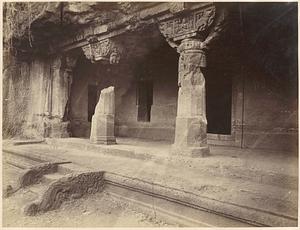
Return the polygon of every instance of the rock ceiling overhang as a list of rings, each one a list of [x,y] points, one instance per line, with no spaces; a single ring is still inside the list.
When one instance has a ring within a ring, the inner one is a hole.
[[[126,2],[85,2],[81,3],[61,2],[53,2],[51,3],[30,3],[31,17],[30,31],[32,36],[31,47],[27,46],[27,48],[34,50],[34,48],[52,53],[70,50],[87,45],[89,37],[97,36],[103,39],[117,36],[124,33],[129,32],[136,31],[148,25],[155,24],[158,20],[162,20],[173,17],[177,14],[212,5],[212,3],[185,3],[181,2],[173,3],[149,2],[148,3]],[[28,42],[28,33],[24,33],[20,38],[23,44]],[[26,30],[26,24],[23,29]]]
[[[101,37],[99,38],[104,39],[114,37],[128,32],[132,32],[139,31],[150,25],[154,24],[158,27],[158,22],[170,18],[175,17],[179,14],[183,14],[188,11],[192,11],[199,8],[208,7],[214,5],[211,3],[149,3],[149,5],[143,5],[143,3],[126,3],[127,7],[131,6],[135,4],[142,4],[143,7],[137,5],[136,10],[132,10],[126,14],[122,14],[122,16],[118,17],[114,17],[113,20],[109,20],[107,23],[101,24],[103,23],[94,22],[86,27],[81,29],[76,32],[76,36],[71,36],[60,43],[54,43],[59,45],[60,49],[62,48],[67,50],[72,49],[76,47],[86,45],[87,43],[87,38],[94,36]],[[137,35],[141,37],[141,34]]]

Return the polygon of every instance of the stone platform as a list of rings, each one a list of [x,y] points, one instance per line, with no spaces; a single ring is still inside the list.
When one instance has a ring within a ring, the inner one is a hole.
[[[207,221],[206,226],[297,226],[298,176],[298,159],[295,153],[274,152],[259,150],[253,150],[211,146],[211,156],[203,158],[195,158],[172,155],[171,150],[171,143],[163,142],[154,142],[136,139],[117,138],[117,145],[110,146],[89,144],[88,139],[66,138],[68,139],[49,139],[44,143],[39,143],[22,145],[4,144],[3,148],[4,152],[49,161],[70,161],[74,163],[63,167],[72,167],[76,170],[85,171],[92,170],[105,172],[106,188],[124,197],[129,196],[132,200],[140,198],[138,202],[144,204],[153,199],[158,200],[155,204],[158,209],[171,210],[177,210],[189,207],[186,213],[191,213],[186,217]],[[228,218],[228,222],[222,220],[218,223],[213,223],[217,218],[206,218],[204,213],[212,213],[220,218]],[[202,214],[195,214],[195,209],[199,213],[202,209]]]

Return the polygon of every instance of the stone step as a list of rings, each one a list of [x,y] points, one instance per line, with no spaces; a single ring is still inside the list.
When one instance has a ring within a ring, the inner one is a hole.
[[[297,205],[292,204],[291,201],[297,201],[297,195],[296,191],[288,195],[295,196],[295,198],[287,200],[287,197],[273,196],[271,197],[267,194],[259,193],[259,191],[253,191],[249,185],[247,190],[238,191],[246,185],[242,184],[240,186],[236,183],[231,183],[229,191],[221,184],[213,186],[199,181],[197,188],[204,189],[203,193],[196,188],[182,187],[176,183],[180,182],[180,178],[175,178],[167,177],[175,183],[162,186],[157,183],[150,183],[151,180],[125,177],[114,173],[106,172],[105,177],[106,185],[104,190],[113,193],[118,189],[125,189],[121,195],[138,201],[138,196],[145,196],[142,194],[148,194],[150,200],[161,199],[156,205],[159,205],[163,202],[172,201],[170,202],[185,205],[181,207],[180,206],[174,207],[175,212],[180,211],[185,206],[197,209],[238,220],[245,223],[253,224],[259,226],[296,226],[297,222]],[[280,194],[287,195],[289,191],[278,191]],[[274,192],[280,188],[273,187]],[[177,188],[171,185],[177,184]],[[113,191],[109,187],[114,187]]]
[[[146,214],[150,216],[154,216],[165,220],[171,223],[175,223],[181,227],[247,227],[260,226],[253,223],[245,222],[233,218],[229,218],[224,216],[218,215],[214,213],[188,206],[181,203],[175,202],[155,196],[148,195],[147,193],[140,193],[133,191],[129,192],[126,188],[115,186],[110,184],[106,186],[105,192],[112,196],[117,198],[117,199],[125,201],[130,208]]]
[[[20,169],[27,169],[33,166],[40,164],[42,162],[34,160],[30,158],[25,157],[21,155],[17,155],[10,152],[7,152],[3,151],[4,153],[4,159],[6,163]]]
[[[24,145],[35,144],[42,143],[46,140],[40,139],[36,140],[16,140],[12,141],[12,144],[15,145]]]
[[[42,156],[46,154],[39,154],[39,151],[35,152],[37,151],[33,148],[29,147],[31,149],[27,149],[28,146],[11,146],[13,147],[7,146],[3,146],[3,153],[13,155],[16,157],[19,157],[28,159],[32,161],[40,163],[51,162],[55,162],[56,160],[55,158],[44,156]],[[26,147],[25,148],[25,149],[22,148]]]
[[[58,165],[58,168],[57,173],[64,174],[64,175],[73,173],[74,172],[84,172],[89,171],[89,169],[83,168],[75,164],[64,164],[62,165]]]
[[[63,174],[57,173],[53,173],[51,174],[47,174],[43,176],[42,182],[46,184],[49,184],[60,179],[66,175]]]
[[[26,169],[33,166],[43,163],[50,162],[57,162],[57,158],[56,158],[49,156],[43,156],[43,154],[36,153],[34,150],[30,151],[30,154],[28,154],[29,150],[25,150],[13,148],[4,148],[3,150],[4,156],[7,156],[7,162],[13,166],[18,168],[21,169]],[[66,166],[66,164],[61,164],[63,165],[58,165],[58,171],[63,174],[68,174],[74,171],[73,169],[72,171],[72,166]],[[59,161],[62,162],[64,161]]]

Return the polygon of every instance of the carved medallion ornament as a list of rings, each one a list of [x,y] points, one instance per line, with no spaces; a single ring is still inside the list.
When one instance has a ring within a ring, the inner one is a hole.
[[[110,63],[111,64],[115,64],[119,63],[121,54],[121,47],[117,46],[116,43],[112,42],[110,39],[98,40],[94,38],[93,39],[89,39],[89,44],[85,46],[81,47],[87,59],[88,58],[93,63],[97,61],[105,61]]]
[[[192,12],[187,15],[182,15],[166,21],[161,22],[159,26],[160,30],[165,37],[174,41],[178,41],[190,37],[194,37],[199,33],[203,32],[208,29],[209,26],[213,23],[215,16],[216,11],[215,6],[212,6],[207,8],[199,10]]]

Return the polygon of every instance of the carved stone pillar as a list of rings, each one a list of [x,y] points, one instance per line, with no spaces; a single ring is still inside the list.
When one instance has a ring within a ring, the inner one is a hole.
[[[206,61],[205,50],[208,50],[210,43],[218,37],[220,31],[224,21],[224,10],[217,11],[213,4],[198,10],[194,10],[190,11],[185,5],[176,8],[176,12],[173,13],[174,9],[170,6],[170,13],[175,14],[168,19],[162,18],[159,24],[159,28],[161,32],[165,37],[167,42],[180,53],[178,72],[178,87],[179,85],[177,112],[175,132],[175,139],[173,147],[173,153],[192,156],[204,156],[209,154],[209,148],[207,144],[207,127],[206,110],[205,87],[205,79],[201,69],[207,65]]]
[[[175,134],[175,140],[173,148],[176,153],[185,154],[192,156],[205,156],[210,152],[207,143],[207,126],[206,113],[205,90],[205,79],[201,71],[201,67],[204,67],[205,63],[205,58],[202,43],[199,39],[184,39],[181,43],[178,48],[180,55],[178,72],[179,76],[178,81],[179,86],[177,112]]]

